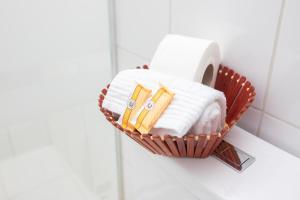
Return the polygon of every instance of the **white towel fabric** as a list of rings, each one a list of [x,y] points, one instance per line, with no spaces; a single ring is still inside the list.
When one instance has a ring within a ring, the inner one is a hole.
[[[141,84],[145,87],[152,90],[153,95],[162,84],[175,93],[173,100],[161,116],[150,133],[160,135],[169,134],[181,137],[188,133],[197,134],[203,133],[207,134],[215,132],[224,126],[226,114],[226,99],[223,93],[214,89],[199,83],[160,73],[154,70],[134,69],[120,71],[112,81],[109,89],[103,103],[103,107],[113,112],[118,113],[122,116],[133,91],[137,83]]]

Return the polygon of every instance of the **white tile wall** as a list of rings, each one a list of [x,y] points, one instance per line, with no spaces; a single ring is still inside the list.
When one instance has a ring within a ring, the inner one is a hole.
[[[106,120],[100,112],[99,113],[97,102],[94,101],[87,104],[84,109],[85,123],[87,137],[88,141],[89,151],[90,158],[91,172],[93,179],[93,187],[101,199],[112,199],[110,200],[118,199],[118,178],[116,162],[116,152],[115,150],[116,146],[114,135],[115,134],[114,129]]]
[[[300,136],[300,129],[297,128],[286,123],[271,116],[267,114],[265,114],[262,121],[262,124],[260,132],[260,137],[269,142],[291,153],[296,156],[300,157],[300,150],[299,146]]]
[[[299,88],[300,58],[299,54],[300,50],[300,40],[299,36],[300,32],[300,24],[296,21],[299,17],[299,13],[297,9],[300,5],[300,2],[295,0],[287,0],[285,4],[284,10],[284,14],[282,20],[280,32],[276,54],[274,62],[274,68],[271,75],[271,80],[269,89],[269,93],[266,104],[266,111],[278,117],[291,123],[300,128],[300,120],[299,116],[300,112],[300,106],[299,101],[300,97]]]
[[[239,72],[246,75],[256,88],[257,96],[253,106],[245,114],[238,124],[241,127],[300,158],[300,117],[299,88],[298,84],[300,59],[299,60],[300,42],[299,38],[300,28],[297,20],[300,16],[298,9],[300,3],[295,0],[286,0],[244,1],[232,0],[228,1],[206,0],[199,1],[195,0],[187,1],[180,0],[160,1],[128,1],[116,0],[116,17],[118,52],[118,64],[119,70],[135,67],[151,60],[155,48],[162,37],[168,32],[215,40],[220,44],[224,64],[231,66]],[[135,171],[139,171],[140,163],[132,161],[124,165],[125,181],[127,175],[131,182],[138,181],[140,175],[134,175]],[[125,194],[127,199],[133,199],[138,192],[131,188],[125,186]],[[135,150],[123,147],[123,155],[131,155]],[[149,177],[149,181],[160,182],[153,177]],[[127,145],[127,139],[123,140],[123,145]],[[152,175],[159,176],[157,170]]]
[[[48,181],[57,177],[63,173],[64,171],[57,170],[58,166],[54,166],[57,162],[57,158],[52,156],[52,149],[46,148],[39,151],[35,151],[31,153],[7,160],[0,163],[0,178],[9,198],[13,198],[22,193],[39,186],[42,182]],[[65,169],[60,166],[59,169]]]
[[[0,34],[0,154],[1,161],[14,155],[37,149],[53,143],[68,162],[71,167],[89,188],[95,192],[102,191],[102,197],[108,199],[116,199],[117,193],[114,133],[112,129],[102,126],[102,120],[95,114],[99,114],[97,104],[98,95],[101,87],[107,84],[111,76],[111,64],[109,38],[108,1],[104,0],[82,0],[66,1],[56,0],[45,2],[30,0],[25,3],[19,0],[13,2],[7,1],[0,1],[1,23]],[[24,169],[6,167],[7,173],[0,177],[0,181],[4,180],[15,184],[9,184],[8,191],[26,191],[35,182],[39,182],[38,175],[41,171],[34,166],[24,163],[18,165],[24,165]],[[44,199],[43,196],[33,196],[29,194],[25,199]],[[65,199],[74,198],[63,195],[59,198]],[[32,179],[32,183],[26,184],[27,179]],[[21,180],[23,173],[27,173],[28,175]],[[102,140],[105,136],[107,142]]]
[[[61,200],[65,199],[84,200],[92,200],[96,198],[79,180],[74,173],[70,170],[68,166],[52,145],[35,151],[23,154],[0,163],[0,200],[36,200],[40,199],[47,200]]]
[[[237,124],[237,125],[241,127],[247,131],[255,135],[256,135],[259,127],[262,116],[262,111],[254,108],[252,107],[250,107],[244,114]]]
[[[70,177],[62,177],[57,180],[44,184],[40,187],[35,190],[27,192],[15,198],[15,200],[42,200],[40,199],[47,200],[64,200],[68,199],[77,200],[96,200],[96,198],[88,197],[89,196],[88,192],[83,190],[81,186],[77,183]]]
[[[0,97],[0,111],[1,109],[0,118],[0,127],[8,127],[13,124],[23,123],[25,121],[32,120],[38,118],[46,111],[45,106],[47,100],[44,95],[46,91],[43,90],[40,84],[34,84],[30,85],[22,85],[22,87],[8,91],[1,92]],[[0,84],[6,84],[5,82]]]
[[[30,121],[10,126],[9,129],[10,134],[12,142],[16,154],[27,152],[25,151],[33,150],[40,147],[49,145],[51,143],[49,135],[47,131],[46,122],[45,120],[39,119],[38,120]]]
[[[144,59],[134,55],[125,50],[121,48],[118,48],[117,51],[117,57],[119,65],[118,66],[118,70],[122,70],[134,68],[138,66],[142,66],[144,64],[149,64],[150,60],[151,59]]]
[[[87,139],[86,134],[84,128],[84,110],[82,106],[78,106],[77,108],[72,108],[68,110],[54,113],[50,116],[48,124],[51,137],[53,142],[59,149],[63,154],[65,158],[73,168],[79,175],[84,181],[86,184],[90,185],[91,181],[90,167],[88,161],[89,160],[88,153]]]
[[[150,0],[152,1],[144,0],[116,0],[116,12],[117,34],[117,41],[118,45],[124,48],[141,56],[142,58],[149,59],[151,58],[157,46],[160,41],[169,31],[169,0]]]

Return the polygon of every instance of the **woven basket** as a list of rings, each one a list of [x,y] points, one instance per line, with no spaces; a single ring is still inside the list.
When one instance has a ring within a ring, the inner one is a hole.
[[[202,134],[202,133],[180,137],[169,135],[160,136],[151,134],[143,135],[136,131],[131,132],[122,128],[117,122],[114,113],[102,107],[102,103],[109,88],[109,84],[105,89],[102,89],[99,99],[99,106],[101,111],[110,123],[152,153],[172,157],[186,157],[203,158],[207,157],[213,153],[233,125],[238,121],[241,116],[248,108],[255,98],[255,90],[249,81],[247,81],[245,77],[240,75],[227,67],[220,65],[215,85],[215,89],[221,91],[225,94],[227,102],[227,109],[226,124],[220,132],[208,134]],[[143,68],[148,69],[148,65],[144,65]]]

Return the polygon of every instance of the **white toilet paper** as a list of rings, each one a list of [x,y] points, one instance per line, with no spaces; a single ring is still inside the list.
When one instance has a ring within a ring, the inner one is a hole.
[[[166,73],[183,78],[200,82],[206,85],[213,87],[216,79],[217,72],[220,62],[220,52],[218,44],[215,42],[207,40],[184,36],[169,34],[162,40],[158,47],[150,64],[150,68]]]

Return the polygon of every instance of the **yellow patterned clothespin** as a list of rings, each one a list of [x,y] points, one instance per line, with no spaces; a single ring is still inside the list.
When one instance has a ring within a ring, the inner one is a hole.
[[[132,124],[136,124],[134,126],[140,133],[144,134],[148,134],[156,122],[171,102],[172,101],[175,94],[168,89],[166,87],[162,86],[156,92],[152,97],[152,98],[147,101],[142,109],[138,114],[137,117],[133,118]]]
[[[122,122],[122,127],[131,131],[135,130],[134,129],[134,127],[130,122],[131,118],[135,116],[138,111],[140,110],[143,105],[151,95],[151,90],[148,89],[144,87],[140,84],[137,84],[130,98],[127,103],[127,106],[123,115]]]

